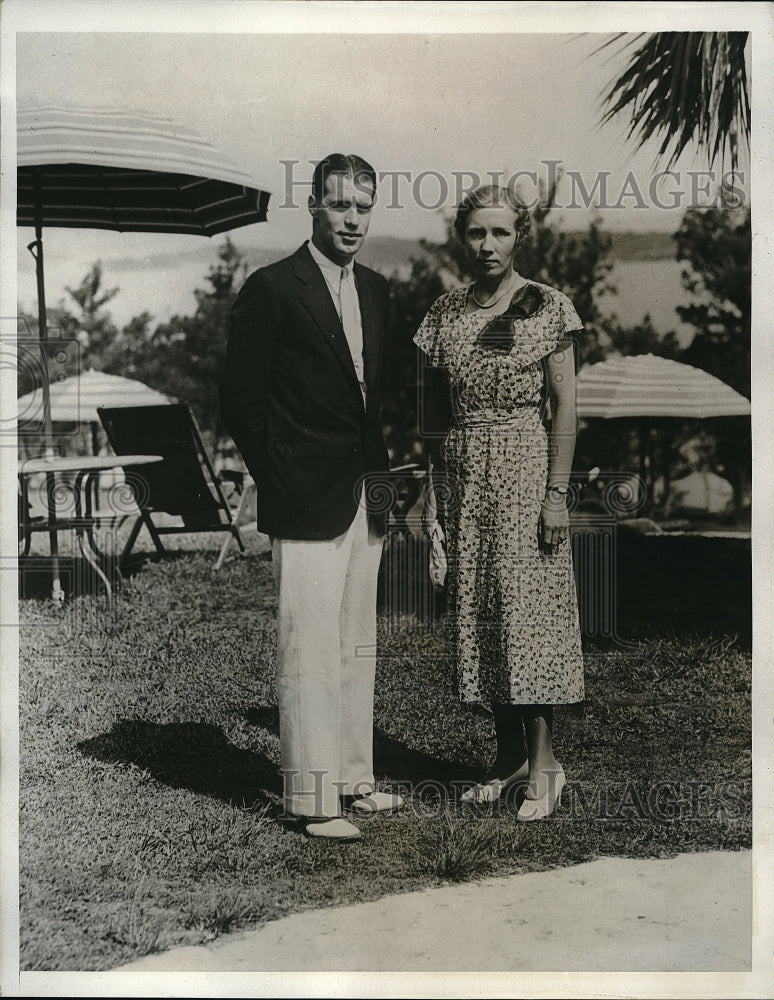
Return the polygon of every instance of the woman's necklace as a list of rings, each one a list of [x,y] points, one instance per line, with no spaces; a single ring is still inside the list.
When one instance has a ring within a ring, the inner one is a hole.
[[[513,278],[519,278],[515,271],[511,279],[510,277],[503,290],[497,295],[483,304],[477,299],[475,291],[475,283],[471,289],[471,293],[474,304],[480,308],[485,309],[491,308],[499,302],[515,285]]]

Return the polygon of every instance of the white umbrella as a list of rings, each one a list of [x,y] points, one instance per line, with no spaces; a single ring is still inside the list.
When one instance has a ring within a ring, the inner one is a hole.
[[[168,404],[174,400],[138,381],[94,370],[87,370],[84,374],[53,383],[50,388],[51,422],[68,423],[83,423],[100,424],[97,406],[121,407]],[[42,401],[42,388],[38,387],[33,391],[19,398],[17,403],[19,424],[43,420]]]
[[[700,369],[665,358],[649,354],[614,358],[582,368],[578,376],[577,409],[579,417],[667,417],[704,418],[720,416],[742,416],[750,414],[750,401],[719,379]]]
[[[750,401],[721,380],[698,368],[651,354],[612,358],[580,369],[577,382],[577,413],[580,418],[641,418],[640,437],[639,472],[641,480],[645,479],[646,453],[649,434],[649,419],[666,417],[686,419],[737,416],[748,416],[751,411]]]
[[[715,514],[724,512],[729,505],[733,498],[733,488],[729,482],[711,471],[694,471],[680,480],[672,482],[672,488],[677,492],[681,507],[701,510]]]

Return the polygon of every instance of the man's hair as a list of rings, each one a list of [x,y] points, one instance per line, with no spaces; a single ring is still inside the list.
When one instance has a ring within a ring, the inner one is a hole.
[[[514,226],[517,236],[516,246],[520,245],[527,239],[531,226],[531,218],[528,210],[516,193],[510,188],[506,188],[493,185],[484,185],[467,194],[458,207],[454,223],[454,230],[459,240],[464,243],[469,217],[477,208],[500,207],[508,207],[514,212]]]
[[[320,202],[325,193],[325,188],[328,177],[334,174],[340,174],[351,178],[358,188],[364,190],[369,185],[375,197],[376,191],[376,174],[374,168],[360,156],[353,154],[332,153],[319,162],[315,168],[312,180],[312,196],[315,202]]]

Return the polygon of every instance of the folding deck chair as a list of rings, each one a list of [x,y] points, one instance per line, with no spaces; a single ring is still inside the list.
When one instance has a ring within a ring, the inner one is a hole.
[[[155,465],[124,469],[126,480],[131,488],[140,511],[119,560],[122,566],[130,554],[141,529],[145,525],[158,552],[165,552],[160,535],[199,532],[228,532],[214,568],[221,568],[232,539],[236,540],[241,552],[246,550],[238,527],[248,492],[253,483],[248,474],[233,470],[225,470],[218,476],[207,453],[194,417],[187,403],[165,405],[126,407],[98,407],[97,411],[111,446],[116,454],[150,454],[163,456],[164,461]],[[153,515],[162,513],[182,518],[183,526],[154,523]],[[225,483],[230,483],[238,501],[233,510],[223,489]]]

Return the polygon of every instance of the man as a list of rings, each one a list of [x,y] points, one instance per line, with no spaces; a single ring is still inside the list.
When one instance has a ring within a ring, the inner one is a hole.
[[[368,480],[389,468],[381,424],[378,378],[388,307],[388,287],[383,276],[354,262],[367,234],[376,190],[374,169],[357,155],[331,154],[315,167],[309,204],[313,238],[290,257],[250,274],[234,305],[228,343],[227,368],[220,395],[221,414],[258,488],[257,527],[270,536],[279,600],[278,639],[278,686],[285,809],[302,820],[308,836],[359,839],[361,831],[342,816],[342,807],[364,814],[400,807],[400,796],[375,791],[372,761],[377,579],[387,512],[377,504],[382,491],[368,489]]]

